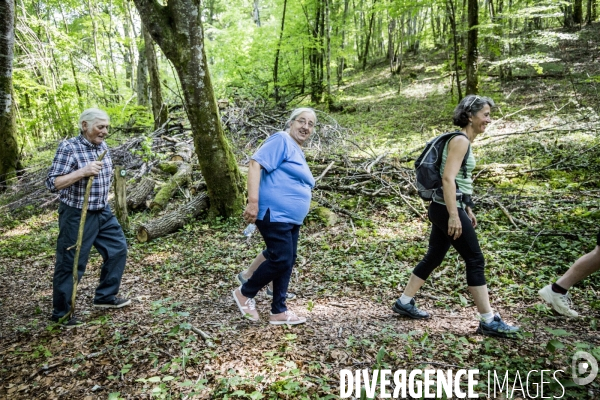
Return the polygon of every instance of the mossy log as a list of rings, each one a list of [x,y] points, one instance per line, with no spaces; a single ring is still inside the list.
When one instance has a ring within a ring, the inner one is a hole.
[[[160,170],[160,171],[168,173],[172,175],[176,174],[180,168],[181,162],[171,161],[162,161],[157,165]]]
[[[145,224],[139,225],[136,236],[139,242],[145,242],[172,232],[184,226],[185,223],[199,215],[202,211],[208,208],[209,202],[206,192],[202,192],[187,203],[176,210]]]
[[[312,210],[312,213],[328,227],[335,225],[337,223],[338,219],[337,215],[330,209],[322,206],[319,206]]]
[[[131,191],[127,197],[127,205],[131,210],[139,208],[143,204],[145,207],[147,197],[151,194],[155,186],[155,181],[145,176],[140,183],[133,189]]]
[[[173,195],[179,187],[185,186],[191,180],[192,169],[191,165],[185,163],[181,163],[177,172],[170,180],[165,183],[156,195],[149,207],[154,211],[163,209],[168,203]]]

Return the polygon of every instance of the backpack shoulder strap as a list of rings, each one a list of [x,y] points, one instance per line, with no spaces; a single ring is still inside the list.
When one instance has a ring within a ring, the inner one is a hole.
[[[470,142],[467,151],[464,156],[463,160],[461,164],[461,169],[463,173],[463,178],[467,179],[467,170],[466,166],[467,162],[471,149]],[[467,138],[468,140],[468,138],[463,132],[459,131],[454,131],[456,132],[451,132],[444,135],[452,135],[445,141],[448,142],[456,136],[463,136]]]

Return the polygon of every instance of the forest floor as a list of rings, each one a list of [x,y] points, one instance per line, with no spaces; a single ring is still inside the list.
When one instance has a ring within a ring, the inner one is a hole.
[[[262,292],[256,300],[263,321],[253,324],[242,318],[231,297],[237,275],[263,247],[258,234],[247,241],[241,234],[242,220],[209,220],[203,215],[176,233],[145,243],[138,243],[133,232],[128,232],[129,254],[120,294],[133,300],[131,306],[115,311],[95,311],[91,304],[102,259],[94,251],[78,291],[77,313],[88,324],[68,332],[50,322],[55,241],[58,233],[56,205],[10,210],[0,197],[0,399],[126,399],[159,398],[264,399],[339,398],[340,369],[453,369],[480,369],[478,392],[489,399],[509,396],[488,394],[487,373],[509,374],[508,384],[515,398],[538,398],[541,379],[545,394],[565,398],[600,398],[599,379],[585,387],[573,384],[570,363],[576,350],[587,351],[600,360],[600,310],[598,273],[571,290],[580,318],[559,317],[537,297],[537,291],[564,272],[580,256],[593,249],[600,224],[599,52],[600,25],[595,25],[557,44],[562,63],[545,65],[553,77],[536,76],[532,68],[515,69],[513,80],[502,83],[482,72],[480,94],[493,97],[499,107],[487,132],[474,145],[478,166],[476,183],[478,232],[485,258],[492,305],[508,322],[520,325],[524,333],[519,340],[503,340],[476,335],[476,310],[467,291],[463,264],[453,249],[416,297],[418,306],[433,313],[432,320],[416,321],[398,317],[390,309],[411,271],[426,251],[429,223],[416,217],[408,205],[425,208],[413,195],[408,203],[399,196],[352,194],[317,189],[313,196],[345,210],[334,225],[327,225],[312,211],[301,231],[298,262],[289,288],[299,296],[287,306],[309,319],[305,325],[290,327],[268,325],[269,302]],[[450,128],[449,119],[456,100],[450,93],[450,80],[440,63],[422,56],[409,59],[401,76],[392,76],[385,67],[350,77],[337,94],[340,104],[356,108],[329,115],[354,133],[327,153],[306,151],[312,166],[337,159],[367,165],[384,152],[391,163],[408,166],[425,140]],[[151,215],[145,212],[133,215],[132,226]],[[352,177],[337,173],[327,178],[352,182]],[[198,328],[212,337],[205,341],[193,330]],[[545,376],[535,373],[525,379],[530,370],[550,370]]]

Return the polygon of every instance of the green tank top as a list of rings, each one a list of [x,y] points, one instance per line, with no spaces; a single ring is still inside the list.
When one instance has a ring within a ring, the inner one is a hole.
[[[462,171],[462,167],[459,171],[455,179],[457,185],[460,190],[463,194],[472,195],[473,193],[473,188],[472,171],[475,169],[476,161],[470,146],[469,147],[469,154],[467,158],[466,167],[466,178],[464,177]],[[442,156],[442,161],[440,169],[440,176],[443,176],[444,171],[448,153],[448,145],[450,141],[445,144]],[[463,209],[467,206],[463,203],[458,201],[457,205]],[[435,202],[441,204],[446,204],[443,200],[436,199]]]

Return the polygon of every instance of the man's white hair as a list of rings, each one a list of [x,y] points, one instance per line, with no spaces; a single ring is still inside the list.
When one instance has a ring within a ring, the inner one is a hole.
[[[110,121],[110,118],[106,112],[100,109],[96,108],[89,108],[82,112],[80,116],[78,125],[81,132],[83,131],[82,124],[84,121],[90,125],[97,120],[105,120]]]

